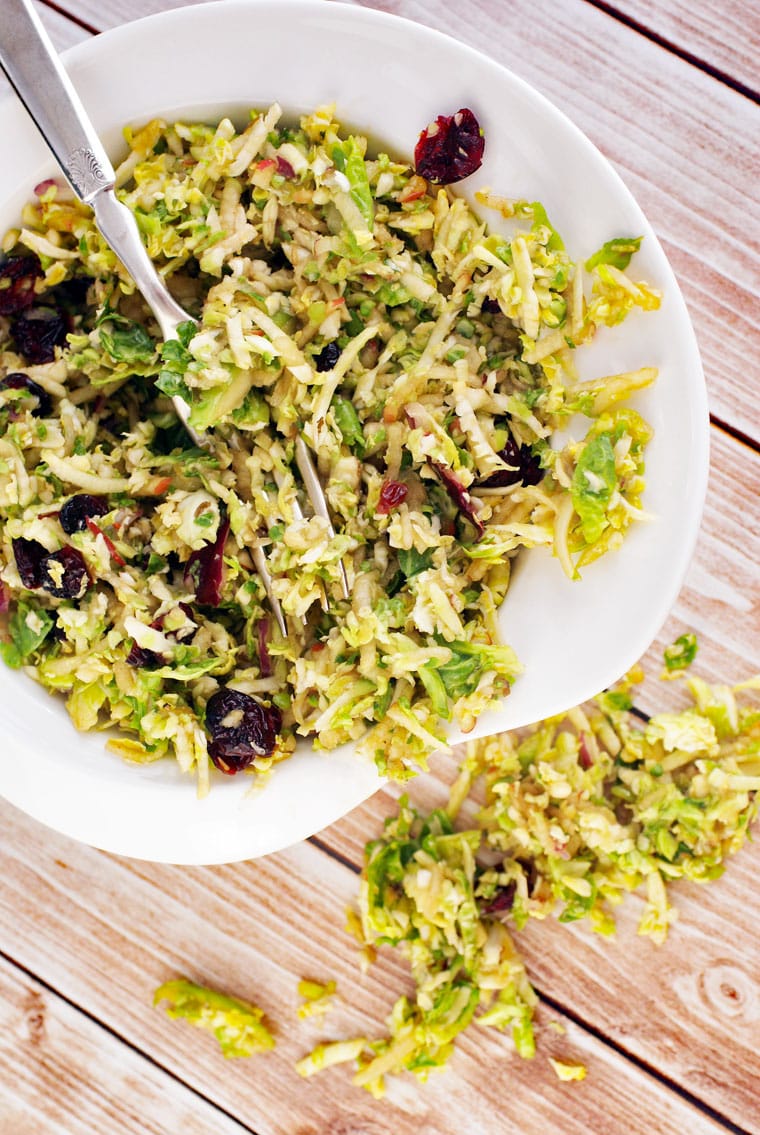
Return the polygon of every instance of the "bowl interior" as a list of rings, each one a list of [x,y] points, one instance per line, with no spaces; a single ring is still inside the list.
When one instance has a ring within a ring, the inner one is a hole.
[[[524,725],[582,701],[621,676],[648,647],[676,598],[695,543],[705,491],[708,455],[706,397],[695,338],[675,278],[645,217],[611,166],[565,116],[521,80],[472,50],[429,29],[371,10],[318,0],[230,0],[168,12],[104,34],[66,53],[67,68],[109,152],[119,156],[122,126],[155,117],[212,120],[278,100],[291,118],[334,100],[339,118],[400,154],[411,154],[419,131],[438,114],[471,106],[486,132],[484,167],[458,188],[469,197],[484,185],[508,196],[541,200],[573,256],[583,258],[613,236],[645,235],[636,270],[665,293],[660,312],[632,314],[623,326],[604,330],[577,358],[583,379],[648,365],[660,367],[659,381],[633,401],[656,430],[648,451],[645,505],[653,519],[632,529],[620,551],[586,568],[580,581],[567,581],[557,561],[540,549],[522,554],[500,617],[504,637],[516,650],[526,669],[502,707],[482,717],[471,737]],[[170,762],[134,767],[105,752],[103,736],[76,734],[63,707],[23,675],[3,670],[0,682],[0,710],[3,738],[0,793],[51,827],[106,850],[159,861],[209,863],[250,858],[288,845],[325,827],[372,793],[379,783],[373,767],[347,747],[333,754],[315,754],[306,742],[261,791],[247,777],[215,778],[209,798],[198,802],[191,783]],[[34,185],[57,170],[24,110],[10,95],[0,106],[0,132],[11,160],[0,165],[0,230],[14,224]]]

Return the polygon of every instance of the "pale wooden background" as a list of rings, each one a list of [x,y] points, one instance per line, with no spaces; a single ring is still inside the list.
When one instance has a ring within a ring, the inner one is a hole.
[[[149,866],[77,846],[3,805],[0,833],[0,1135],[411,1135],[654,1135],[760,1132],[760,848],[753,844],[732,862],[723,880],[709,887],[678,886],[681,919],[663,948],[635,938],[638,901],[627,904],[616,943],[601,942],[583,929],[538,924],[518,937],[541,999],[539,1056],[532,1064],[517,1060],[506,1040],[487,1030],[470,1029],[448,1071],[422,1088],[412,1081],[394,1090],[390,1103],[377,1104],[338,1071],[304,1083],[292,1064],[319,1035],[319,1027],[295,1023],[296,981],[304,974],[337,977],[344,1000],[328,1020],[331,1035],[378,1031],[406,976],[400,962],[386,957],[364,977],[343,927],[343,910],[354,894],[362,847],[394,805],[388,790],[313,840],[263,861],[216,868]],[[433,25],[494,56],[560,105],[613,162],[653,222],[684,289],[703,355],[713,416],[711,481],[701,537],[685,587],[649,656],[654,673],[664,644],[688,628],[700,637],[699,671],[708,678],[733,681],[760,669],[760,369],[759,358],[760,7],[756,0],[512,0],[429,0],[388,0],[371,5]],[[150,1009],[152,989],[178,973],[258,1001],[281,1026],[276,1053],[248,1062],[223,1062],[212,1041]],[[61,49],[120,22],[179,4],[157,0],[58,0],[39,9]],[[545,1058],[548,1053],[573,1055],[589,1065],[583,1084],[560,1085]],[[438,795],[451,767],[439,761],[435,774],[412,787],[422,803]],[[641,697],[642,708],[662,707],[672,693],[649,683]],[[553,1019],[567,1025],[565,1038],[545,1026]]]

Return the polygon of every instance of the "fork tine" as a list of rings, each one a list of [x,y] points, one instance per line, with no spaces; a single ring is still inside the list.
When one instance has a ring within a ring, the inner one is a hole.
[[[315,514],[321,517],[327,522],[329,534],[331,538],[335,536],[335,531],[330,518],[328,506],[320,480],[309,449],[299,433],[295,440],[295,460]],[[343,595],[346,600],[350,599],[350,595],[345,568],[341,560],[340,565]]]
[[[304,521],[304,515],[297,496],[295,496],[291,502],[291,507],[293,516],[296,521]],[[324,585],[320,586],[320,604],[324,612],[329,611],[329,605],[326,592]],[[275,469],[274,474],[275,480],[279,488],[283,486],[285,479],[281,472]],[[306,626],[306,616],[303,616],[303,622]]]
[[[260,546],[256,545],[249,549],[255,568],[261,579],[266,592],[270,607],[280,630],[284,637],[287,637],[288,631],[283,612],[279,601],[273,590],[272,579],[268,569],[266,557],[263,550]]]

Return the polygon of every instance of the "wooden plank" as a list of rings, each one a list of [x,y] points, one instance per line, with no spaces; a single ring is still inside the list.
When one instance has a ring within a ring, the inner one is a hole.
[[[499,6],[480,0],[465,0],[454,6],[443,0],[388,0],[370,5],[434,26],[481,50],[525,78],[562,108],[611,160],[638,199],[668,251],[692,309],[704,358],[714,413],[737,428],[760,441],[760,414],[757,407],[758,365],[754,346],[760,315],[760,251],[750,238],[750,222],[758,201],[756,170],[760,161],[760,107],[583,0],[568,0],[541,13],[530,0],[514,0],[506,20]],[[100,29],[124,22],[124,0],[67,0],[67,9]],[[144,15],[167,7],[162,0],[134,0],[129,15]]]
[[[507,1130],[587,1135],[592,1115],[595,1135],[656,1130],[661,1135],[713,1135],[726,1129],[562,1015],[542,1007],[539,1016],[539,1055],[532,1064],[520,1060],[502,1035],[474,1028],[465,1036],[449,1070],[422,1087],[410,1079],[397,1084],[383,1105],[350,1084],[346,1070],[336,1070],[303,1082],[292,1064],[319,1039],[379,1031],[395,996],[409,987],[405,968],[395,956],[384,957],[365,975],[359,974],[354,944],[343,931],[344,905],[354,897],[356,876],[309,844],[248,864],[193,869],[144,864],[107,856],[53,834],[6,805],[1,808],[0,918],[6,953],[161,1065],[261,1135],[319,1135],[326,1131],[374,1135],[474,1135]],[[224,1063],[211,1039],[151,1008],[151,992],[160,982],[179,973],[259,1001],[275,1026],[279,1043],[273,1052],[247,1063]],[[337,978],[342,1000],[323,1025],[296,1022],[296,982],[303,974]],[[590,1071],[583,1084],[559,1084],[548,1063],[547,1054],[581,1059]],[[147,1132],[155,1131],[164,1103],[149,1096],[139,1107]],[[56,1088],[42,1084],[39,1107],[55,1108]],[[561,1038],[547,1025],[554,1018],[568,1029]]]
[[[760,1071],[756,1037],[760,1028],[760,908],[751,899],[760,867],[760,844],[755,843],[729,864],[725,878],[709,888],[681,885],[676,890],[683,917],[662,949],[634,939],[640,904],[632,900],[621,915],[619,941],[611,945],[583,931],[547,923],[533,926],[518,938],[540,990],[582,1017],[584,1021],[742,1126],[760,1132],[760,1111],[754,1083]],[[684,588],[672,614],[643,662],[650,676],[636,701],[649,712],[682,706],[685,698],[677,684],[657,682],[663,647],[685,630],[696,630],[701,647],[694,670],[709,680],[736,682],[760,671],[760,592],[757,565],[760,560],[760,455],[713,429],[711,482],[701,538]],[[329,849],[356,864],[361,862],[364,842],[380,831],[382,818],[393,813],[400,788],[386,789],[318,837]],[[445,801],[444,783],[454,779],[455,760],[436,757],[432,776],[410,783],[411,798],[427,809]]]
[[[760,1069],[757,1038],[760,1027],[760,920],[753,896],[760,867],[760,844],[755,841],[729,862],[724,878],[708,886],[678,883],[671,894],[680,916],[664,945],[658,947],[635,936],[644,901],[633,895],[616,913],[619,934],[611,941],[594,935],[584,927],[563,925],[551,920],[532,924],[514,937],[537,989],[623,1049],[747,1131],[760,1133],[760,1107],[756,1087]],[[399,788],[387,789],[319,836],[320,841],[337,853],[356,861],[366,840],[380,833],[383,816],[394,814]],[[453,781],[455,761],[438,757],[434,776],[414,781],[408,789],[412,802],[426,810],[445,801],[444,780]]]
[[[67,18],[38,0],[36,0],[35,7],[45,27],[58,50],[63,50],[76,44],[90,37],[89,33]],[[3,73],[0,69],[0,97],[11,93],[11,86]]]
[[[226,1116],[6,960],[0,958],[0,1063],[4,1071],[0,1081],[0,1135],[124,1135],[211,1135],[242,1135],[249,1130]]]
[[[756,93],[760,93],[760,79],[757,62],[760,51],[760,11],[756,5],[739,0],[703,0],[693,5],[686,0],[615,0],[611,6],[623,16],[635,22],[648,31],[687,52],[709,67],[717,69]]]
[[[700,645],[697,669],[708,679],[726,682],[737,682],[760,670],[760,580],[757,566],[760,561],[760,455],[748,446],[736,441],[721,430],[712,428],[710,472],[706,504],[695,554],[683,588],[669,618],[644,660],[647,671],[656,674],[661,666],[662,648],[686,629],[697,632]],[[644,708],[649,709],[671,697],[664,685],[653,680],[645,687]]]
[[[49,7],[40,0],[35,0],[34,6],[57,49],[61,51],[89,38],[89,33],[59,12]]]

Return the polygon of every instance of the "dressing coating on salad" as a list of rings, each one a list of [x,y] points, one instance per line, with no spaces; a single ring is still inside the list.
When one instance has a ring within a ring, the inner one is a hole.
[[[291,753],[300,735],[325,750],[359,739],[383,773],[405,779],[445,744],[443,723],[454,719],[466,732],[485,709],[503,699],[520,673],[519,659],[501,639],[496,615],[508,588],[512,559],[521,549],[544,545],[570,577],[619,543],[641,511],[647,424],[624,400],[657,377],[654,367],[578,382],[573,353],[601,327],[659,305],[659,293],[626,272],[640,238],[613,238],[582,265],[572,261],[542,204],[478,193],[477,200],[503,217],[493,233],[465,200],[343,130],[327,106],[288,127],[276,105],[251,115],[248,125],[153,122],[125,133],[130,152],[117,171],[119,197],[133,210],[151,257],[193,319],[165,344],[148,307],[94,225],[90,210],[54,181],[42,183],[4,243],[0,274],[0,569],[4,660],[64,697],[75,726],[83,730],[119,727],[108,748],[140,763],[173,755],[206,792],[211,763],[224,772],[266,771]],[[308,510],[292,457],[299,432],[315,454],[336,531]],[[262,546],[290,632],[282,638],[249,551]],[[170,398],[179,393],[191,407],[190,425],[206,435],[207,448],[195,447],[177,419]],[[579,414],[582,439],[553,445],[553,437]],[[347,573],[351,599],[342,597],[342,569]]]

